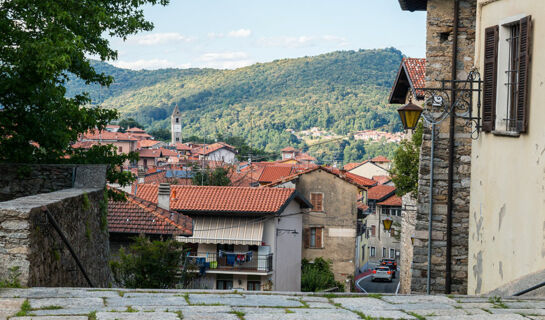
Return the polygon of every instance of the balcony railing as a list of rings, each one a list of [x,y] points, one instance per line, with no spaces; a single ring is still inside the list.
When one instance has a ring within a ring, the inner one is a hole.
[[[198,268],[201,272],[216,271],[244,271],[269,272],[273,270],[273,254],[259,255],[255,252],[249,251],[248,252],[238,253],[224,253],[220,254],[216,253],[200,253],[197,255],[191,255],[187,256],[188,260],[188,263]]]

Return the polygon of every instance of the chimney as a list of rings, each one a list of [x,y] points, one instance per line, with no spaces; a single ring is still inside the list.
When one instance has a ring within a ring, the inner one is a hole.
[[[137,174],[137,183],[141,184],[145,183],[145,176],[146,172],[143,168],[139,168]]]
[[[170,193],[171,187],[170,189],[170,184],[166,183],[161,183],[158,188],[158,206],[163,209],[168,210],[170,210]]]

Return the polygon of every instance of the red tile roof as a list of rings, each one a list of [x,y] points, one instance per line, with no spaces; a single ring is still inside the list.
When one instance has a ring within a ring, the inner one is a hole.
[[[127,195],[127,202],[117,202],[110,200],[108,204],[108,228],[109,232],[113,232],[137,234],[143,233],[148,234],[175,235],[180,236],[191,236],[193,227],[191,218],[180,213],[176,212],[171,212],[158,207],[157,205],[131,195]]]
[[[191,186],[171,185],[171,209],[184,212],[220,212],[231,213],[238,212],[242,213],[246,212],[251,213],[276,213],[291,199],[295,192],[295,189],[287,188],[260,188],[238,187],[200,186]],[[138,184],[136,192],[136,196],[155,203],[157,202],[158,185]]]
[[[351,176],[347,176],[347,172],[342,171],[338,169],[324,166],[319,166],[315,165],[307,169],[303,169],[297,170],[289,176],[278,179],[269,184],[268,184],[263,187],[273,187],[295,179],[304,174],[312,172],[319,169],[334,175],[362,189],[367,189],[371,181],[373,186],[376,182],[366,178],[361,179],[355,179]],[[359,178],[363,178],[355,175]]]
[[[369,206],[364,204],[364,203],[358,201],[357,204],[357,208],[362,210],[363,211],[367,210],[368,208],[369,210]]]
[[[262,167],[253,165],[250,167],[245,168],[239,172],[232,170],[230,174],[231,186],[247,187],[254,186],[258,181],[258,179],[261,175],[265,167]]]
[[[377,203],[378,205],[387,206],[402,206],[402,201],[401,197],[397,196],[398,195],[394,195],[381,202]]]
[[[367,190],[367,196],[369,200],[381,200],[387,196],[392,194],[394,193],[396,189],[394,186],[382,185],[378,185],[371,188]]]
[[[378,182],[372,179],[370,179],[354,174],[349,172],[345,172],[346,178],[347,178],[355,182],[360,185],[368,187],[370,187],[374,186],[378,184]]]
[[[161,150],[157,149],[140,149],[142,150],[138,150],[139,157],[142,158],[157,158],[162,157],[161,152]]]
[[[258,182],[263,183],[269,183],[288,176],[292,173],[292,166],[281,166],[278,165],[274,166],[268,166],[264,167],[262,173],[259,177]]]
[[[124,141],[136,141],[139,140],[126,133],[116,132],[111,132],[103,130],[104,131],[93,130],[95,131],[90,131],[84,134],[83,135],[83,140],[101,140]]]
[[[234,152],[236,151],[236,148],[228,144],[221,142],[217,142],[219,143],[215,143],[208,145],[204,146],[194,149],[193,153],[198,154],[207,155],[218,150],[223,149],[223,148],[228,149]]]
[[[78,141],[72,145],[72,148],[77,149],[75,148],[89,149],[93,146],[95,145],[99,145],[100,144],[96,141]]]
[[[133,133],[144,133],[146,132],[142,129],[135,127],[131,128],[130,128],[126,130],[126,132]]]
[[[372,180],[374,180],[378,182],[378,184],[382,184],[380,185],[387,183],[391,181],[391,177],[384,175],[377,175],[372,177]]]
[[[152,140],[140,140],[139,142],[138,140],[137,147],[138,149],[143,148],[148,148],[160,143],[161,143],[160,141]]]
[[[185,144],[181,143],[176,143],[176,149],[179,150],[189,151],[193,149],[192,148]]]
[[[372,162],[392,162],[389,159],[383,156],[377,156],[370,160]]]
[[[424,88],[426,82],[425,77],[426,79],[426,59],[420,58],[403,58],[402,64],[403,63],[408,74],[409,80],[411,81],[413,88]],[[423,96],[424,92],[420,90],[416,90],[416,94],[419,96]]]
[[[293,152],[297,151],[296,149],[290,146],[290,147],[283,148],[281,151],[282,152]]]

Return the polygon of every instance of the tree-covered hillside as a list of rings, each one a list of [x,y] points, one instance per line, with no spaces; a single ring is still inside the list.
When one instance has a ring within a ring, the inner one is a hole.
[[[399,131],[401,127],[394,107],[387,105],[387,97],[402,57],[401,52],[393,48],[384,49],[335,52],[312,57],[278,60],[268,63],[260,63],[247,67],[234,70],[192,69],[170,69],[151,71],[135,71],[119,69],[103,63],[96,62],[96,68],[113,76],[116,82],[109,89],[93,87],[87,88],[79,81],[70,82],[68,95],[85,90],[89,92],[95,103],[118,109],[123,117],[132,117],[150,129],[169,128],[172,109],[177,103],[182,113],[183,136],[204,136],[212,138],[219,135],[244,137],[253,148],[275,151],[288,145],[298,145],[298,140],[285,129],[301,130],[318,127],[343,135],[359,130],[380,128],[390,131]]]

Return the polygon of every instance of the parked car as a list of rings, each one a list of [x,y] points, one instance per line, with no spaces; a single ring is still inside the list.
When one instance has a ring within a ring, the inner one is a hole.
[[[389,267],[393,272],[393,278],[395,278],[397,270],[397,263],[395,259],[383,259],[380,261],[380,265]]]
[[[393,272],[389,267],[385,266],[379,266],[373,270],[372,276],[372,280],[373,282],[379,280],[385,280],[391,282],[392,282],[393,276]]]

